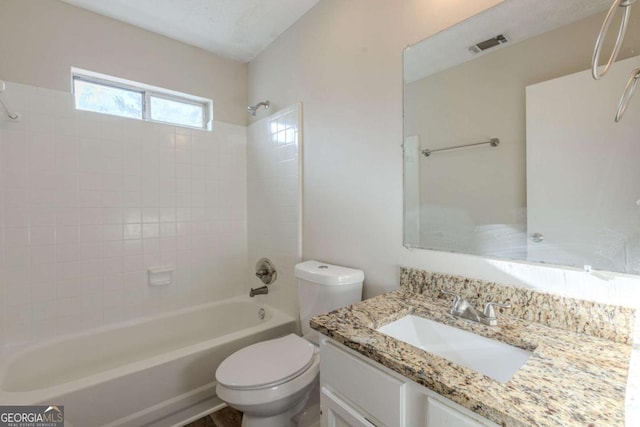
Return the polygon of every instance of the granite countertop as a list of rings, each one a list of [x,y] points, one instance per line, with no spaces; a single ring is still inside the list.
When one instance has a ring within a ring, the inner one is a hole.
[[[509,426],[623,426],[625,422],[625,393],[632,347],[628,344],[559,328],[555,328],[519,318],[501,315],[498,326],[487,326],[454,317],[448,313],[446,301],[401,289],[311,319],[311,327],[371,359],[500,425]],[[534,353],[510,381],[503,384],[486,376],[378,332],[375,329],[409,314],[414,314],[531,351]]]

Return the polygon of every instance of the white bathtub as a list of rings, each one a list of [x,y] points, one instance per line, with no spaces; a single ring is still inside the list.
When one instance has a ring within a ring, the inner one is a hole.
[[[285,335],[296,331],[296,322],[294,318],[248,297],[238,297],[227,300],[98,330],[90,331],[15,350],[0,357],[0,404],[49,404],[64,405],[66,426],[86,427],[97,426],[124,426],[139,427],[145,425],[176,425],[220,403],[215,394],[214,374],[217,367],[232,352],[252,343]],[[260,307],[267,313],[262,321],[259,317]]]

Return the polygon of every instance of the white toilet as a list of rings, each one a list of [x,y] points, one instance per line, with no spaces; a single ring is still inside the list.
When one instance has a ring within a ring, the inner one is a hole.
[[[244,412],[242,427],[289,427],[292,423],[291,419],[305,408],[314,389],[318,388],[319,366],[318,333],[310,328],[309,321],[311,317],[360,301],[364,276],[363,271],[312,261],[307,261],[296,265],[295,274],[298,279],[298,301],[303,338],[293,334],[251,345],[236,352],[224,360],[216,371],[217,395],[230,406]]]

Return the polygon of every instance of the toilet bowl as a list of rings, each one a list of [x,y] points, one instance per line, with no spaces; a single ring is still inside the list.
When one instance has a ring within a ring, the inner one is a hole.
[[[361,300],[362,286],[364,275],[362,271],[313,261],[307,261],[296,265],[295,272],[298,282],[298,297],[303,338],[293,334],[251,345],[234,353],[221,363],[215,374],[217,383],[216,390],[218,397],[230,406],[243,412],[242,427],[288,427],[292,425],[292,418],[302,422],[294,424],[304,427],[313,421],[313,410],[305,410],[310,407],[315,408],[319,422],[319,401],[316,406],[313,401],[319,399],[319,352],[316,333],[309,328],[309,319],[313,316],[325,313]]]
[[[216,391],[219,397],[228,404],[244,413],[242,427],[262,426],[267,427],[279,427],[288,426],[292,417],[303,409],[319,376],[319,352],[317,347],[293,333],[284,337],[262,342],[243,348],[223,361],[216,372]]]

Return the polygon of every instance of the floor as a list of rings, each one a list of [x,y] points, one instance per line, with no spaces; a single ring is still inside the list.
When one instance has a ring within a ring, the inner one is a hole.
[[[242,413],[230,407],[226,407],[220,410],[184,426],[185,427],[240,427],[241,425]]]

